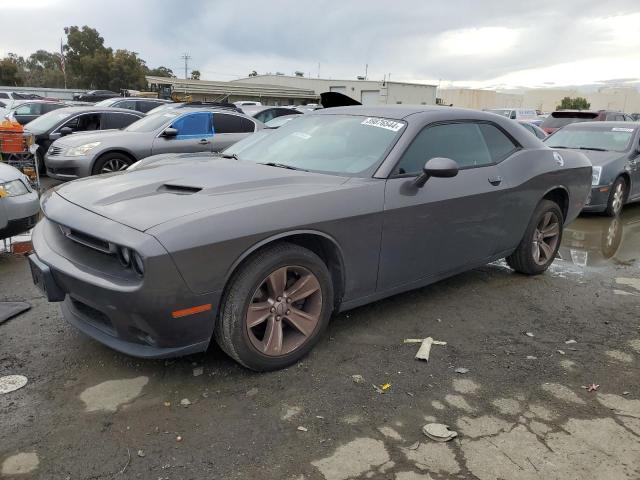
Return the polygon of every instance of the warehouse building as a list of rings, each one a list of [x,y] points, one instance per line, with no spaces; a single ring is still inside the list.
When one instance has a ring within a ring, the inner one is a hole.
[[[222,101],[233,102],[241,100],[248,100],[259,101],[265,105],[281,105],[318,103],[319,99],[313,90],[290,87],[286,86],[253,84],[249,85],[233,82],[212,81],[183,79],[164,77],[146,76],[147,82],[151,91],[167,96],[165,92],[176,92],[177,94],[190,96],[192,101]]]
[[[436,104],[436,85],[386,81],[364,80],[340,80],[313,78],[301,76],[272,75],[267,74],[253,76],[232,81],[229,83],[259,85],[277,85],[283,87],[310,90],[317,95],[324,92],[333,91],[344,94],[366,105],[393,104],[413,104],[432,105]]]

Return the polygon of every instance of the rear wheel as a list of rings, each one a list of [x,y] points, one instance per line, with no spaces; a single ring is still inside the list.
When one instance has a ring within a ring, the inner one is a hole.
[[[562,211],[555,202],[548,200],[543,200],[537,207],[526,230],[525,234],[518,248],[506,259],[509,266],[518,272],[530,275],[537,275],[546,271],[555,258],[561,242],[562,236],[564,219]]]
[[[98,158],[94,166],[92,173],[94,175],[117,172],[126,170],[133,162],[130,158],[123,154],[117,153],[108,153]]]
[[[317,342],[328,324],[333,308],[333,290],[330,273],[321,259],[311,251],[294,244],[283,243],[261,250],[246,262],[232,278],[223,302],[220,317],[216,323],[215,334],[216,341],[227,354],[246,367],[258,371],[276,370],[291,365],[306,355]]]
[[[607,207],[604,213],[609,216],[619,216],[627,197],[627,183],[623,177],[618,177],[614,183],[610,192]]]

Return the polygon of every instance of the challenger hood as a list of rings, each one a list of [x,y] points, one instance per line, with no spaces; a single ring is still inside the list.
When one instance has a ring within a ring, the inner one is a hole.
[[[289,199],[293,201],[297,197],[338,189],[349,178],[286,169],[262,165],[251,162],[208,156],[192,157],[188,159],[174,156],[137,170],[76,180],[58,187],[55,193],[70,202],[90,211],[138,230],[143,231],[165,222],[195,213],[220,209],[239,208],[252,204]]]

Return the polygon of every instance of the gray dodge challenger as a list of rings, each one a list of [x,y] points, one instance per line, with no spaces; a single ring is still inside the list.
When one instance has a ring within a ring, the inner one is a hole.
[[[591,186],[591,164],[581,152],[552,150],[511,120],[486,112],[425,106],[363,107],[337,107],[301,116],[235,153],[174,155],[135,169],[70,182],[46,193],[41,201],[44,217],[32,234],[35,253],[29,257],[34,281],[52,302],[62,302],[64,317],[83,332],[114,349],[134,356],[160,358],[205,351],[213,338],[234,359],[248,368],[261,371],[283,368],[307,354],[318,341],[332,314],[413,289],[505,257],[513,270],[530,275],[544,273],[557,253],[564,226],[582,210]]]

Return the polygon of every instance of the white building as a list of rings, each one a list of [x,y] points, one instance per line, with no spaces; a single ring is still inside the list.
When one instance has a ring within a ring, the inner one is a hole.
[[[395,104],[415,104],[432,105],[436,104],[436,85],[386,81],[325,79],[296,76],[274,75],[258,75],[232,81],[231,83],[240,83],[262,85],[274,85],[313,91],[318,95],[323,92],[332,91],[344,94],[366,105]]]

